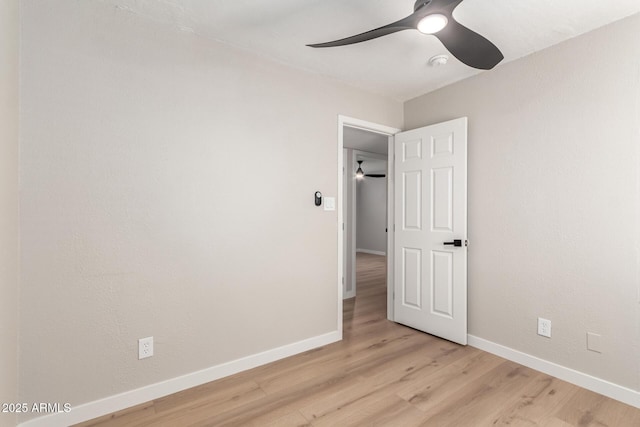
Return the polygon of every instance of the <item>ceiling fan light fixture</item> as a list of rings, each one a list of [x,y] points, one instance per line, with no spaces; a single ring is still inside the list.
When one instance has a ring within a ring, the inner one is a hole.
[[[417,30],[422,33],[434,35],[455,58],[467,66],[481,70],[491,70],[503,60],[504,56],[497,46],[483,36],[468,28],[454,18],[455,9],[465,0],[415,0],[413,13],[406,17],[381,27],[348,37],[328,42],[306,45],[315,48],[323,48],[349,45],[364,42],[405,30]]]
[[[421,19],[418,24],[417,28],[421,33],[426,34],[436,34],[447,26],[448,22],[448,18],[444,15],[440,14],[431,14]]]

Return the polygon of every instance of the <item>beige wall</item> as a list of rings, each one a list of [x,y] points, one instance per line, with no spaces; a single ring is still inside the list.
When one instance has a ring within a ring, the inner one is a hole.
[[[462,116],[469,116],[469,328],[471,334],[636,390],[640,390],[640,14],[628,19],[416,99],[405,103],[405,129],[410,129]],[[604,347],[602,354],[586,351],[586,332],[601,333]],[[552,339],[536,336],[536,317],[552,319]]]
[[[80,404],[337,330],[337,214],[314,206],[313,193],[319,189],[326,196],[337,196],[337,125],[338,113],[396,127],[402,124],[401,104],[258,58],[230,47],[148,21],[126,11],[96,2],[60,1],[24,1],[22,23],[22,253],[21,400]],[[137,361],[137,338],[155,336],[155,357]]]
[[[18,96],[19,10],[18,0],[0,0],[0,403],[9,402],[17,402],[18,346],[19,235],[18,162],[18,112],[19,100]],[[15,426],[15,418],[12,414],[0,413],[0,426]]]

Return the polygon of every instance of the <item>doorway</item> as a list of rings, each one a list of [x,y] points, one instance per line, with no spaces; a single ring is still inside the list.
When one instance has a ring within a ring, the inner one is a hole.
[[[339,308],[338,331],[342,331],[343,299],[354,297],[357,293],[356,269],[357,231],[357,213],[356,208],[357,186],[355,175],[359,160],[363,161],[362,167],[367,174],[386,175],[385,177],[368,177],[370,182],[377,180],[386,185],[386,228],[388,232],[384,244],[386,248],[385,253],[387,257],[392,256],[393,229],[388,225],[393,223],[393,204],[388,201],[393,200],[392,169],[393,149],[393,136],[401,130],[344,116],[339,116],[338,143],[338,200],[343,202],[339,203],[338,216],[338,276]],[[387,318],[393,319],[393,306],[392,293],[393,265],[387,261],[386,273],[387,279]],[[384,252],[379,249],[369,249],[369,252]],[[380,187],[379,183],[372,186]],[[382,172],[382,166],[386,166]]]
[[[467,118],[463,117],[404,132],[383,126],[339,116],[338,151],[338,200],[344,201],[343,186],[345,181],[344,144],[345,128],[355,128],[388,136],[387,189],[387,264],[386,279],[387,319],[465,345],[467,340]],[[344,222],[345,203],[341,203],[338,210],[338,331],[342,336],[344,280],[345,273]],[[399,223],[397,231],[395,225],[396,219]],[[399,295],[394,300],[394,292]]]
[[[362,267],[357,264],[364,254],[386,258],[387,244],[387,199],[388,137],[362,130],[346,128],[344,141],[345,147],[344,190],[344,199],[345,219],[344,223],[345,259],[344,290],[343,299],[356,297],[358,278],[356,272]]]

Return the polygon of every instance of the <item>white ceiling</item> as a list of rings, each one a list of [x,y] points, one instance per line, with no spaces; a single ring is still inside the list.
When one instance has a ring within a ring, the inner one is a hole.
[[[427,65],[429,57],[447,52],[436,38],[408,30],[359,44],[336,48],[318,49],[308,48],[305,44],[329,41],[363,32],[403,18],[413,11],[414,0],[138,0],[100,0],[120,8],[175,27],[184,31],[192,31],[204,37],[224,42],[292,66],[324,75],[370,91],[404,101],[481,72],[464,65],[452,58],[448,65],[434,68]],[[458,21],[486,37],[499,47],[505,56],[503,63],[514,60],[625,17],[640,12],[640,0],[463,0],[453,15]]]
[[[344,148],[349,148],[378,154],[387,155],[388,153],[388,136],[383,135],[355,128],[344,127],[343,132],[343,144]]]

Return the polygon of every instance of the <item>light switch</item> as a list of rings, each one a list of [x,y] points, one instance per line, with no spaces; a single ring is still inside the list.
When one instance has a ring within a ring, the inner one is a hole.
[[[327,211],[335,211],[336,208],[335,203],[335,198],[333,197],[324,197],[324,210]]]

